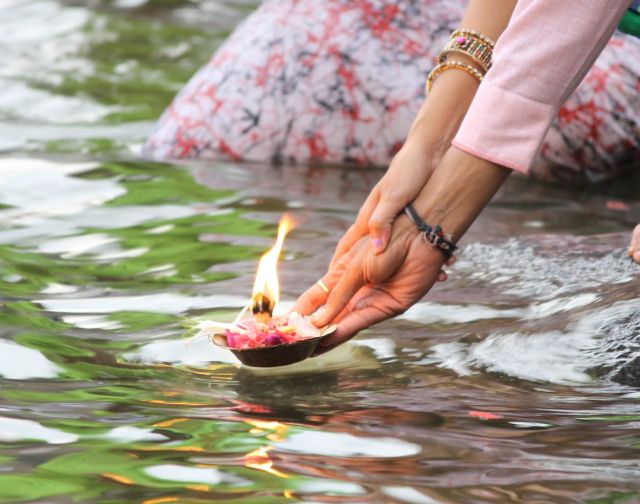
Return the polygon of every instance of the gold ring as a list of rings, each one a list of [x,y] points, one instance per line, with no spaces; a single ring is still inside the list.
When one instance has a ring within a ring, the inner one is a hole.
[[[325,294],[329,294],[330,290],[323,281],[324,280],[320,279],[317,282],[317,283],[322,289],[325,293]]]

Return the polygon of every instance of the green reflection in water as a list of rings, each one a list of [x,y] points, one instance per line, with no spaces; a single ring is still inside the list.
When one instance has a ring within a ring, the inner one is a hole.
[[[77,477],[69,477],[61,480],[54,475],[50,475],[35,473],[20,475],[0,475],[0,502],[15,502],[39,499],[60,495],[74,493],[81,491],[88,483],[85,479]]]
[[[613,492],[605,497],[600,498],[586,501],[590,504],[629,504],[633,503],[638,502],[638,498],[640,494],[636,492]]]
[[[195,370],[123,362],[119,355],[132,350],[148,338],[147,331],[180,332],[178,315],[129,311],[101,315],[107,329],[85,331],[63,320],[64,314],[46,312],[36,300],[45,297],[56,299],[57,294],[45,294],[41,291],[55,283],[99,292],[163,292],[167,285],[188,293],[191,286],[230,278],[234,274],[209,271],[217,264],[256,259],[264,250],[223,241],[225,236],[273,237],[273,226],[245,218],[240,210],[221,211],[220,200],[234,195],[199,185],[188,171],[166,164],[106,162],[96,169],[72,176],[88,180],[113,180],[127,192],[101,206],[107,221],[112,214],[116,224],[78,226],[62,238],[87,236],[96,233],[112,236],[123,251],[142,250],[133,257],[102,258],[99,250],[78,255],[40,252],[36,246],[59,235],[0,246],[0,278],[13,278],[0,283],[3,325],[17,344],[36,350],[62,370],[56,379],[1,381],[0,402],[18,418],[35,418],[45,427],[79,435],[79,441],[53,448],[42,441],[0,442],[0,463],[9,466],[18,459],[10,473],[0,473],[0,502],[42,501],[64,495],[65,501],[142,502],[174,497],[181,502],[239,502],[261,504],[282,503],[285,491],[293,491],[305,484],[331,480],[287,473],[288,478],[248,465],[247,454],[270,445],[269,430],[258,432],[248,423],[210,418],[189,418],[189,414],[229,415],[230,399],[234,397],[232,365],[219,365],[207,370],[219,387],[215,394],[193,382]],[[226,34],[112,14],[91,14],[83,33],[87,41],[68,57],[88,61],[89,72],[68,73],[44,82],[27,82],[58,95],[88,97],[113,109],[103,122],[155,120],[186,80],[201,66]],[[124,150],[130,141],[106,138],[72,139],[45,142],[46,151],[103,156]],[[146,470],[161,465],[217,471],[230,478],[214,485],[196,476],[179,481],[151,476]],[[187,217],[159,218],[151,211],[149,219],[129,225],[121,218],[127,212],[165,205],[189,211]],[[166,441],[135,441],[107,437],[116,426],[138,428],[167,437]],[[197,5],[197,1],[160,0],[154,6]],[[262,456],[253,465],[269,462]],[[231,317],[231,311],[216,310]]]
[[[127,149],[127,143],[122,141],[105,138],[90,138],[88,139],[64,139],[47,142],[44,143],[44,150],[49,153],[54,154],[70,154],[74,155],[81,154],[95,156],[99,155],[104,156],[108,154],[117,154]]]
[[[142,496],[147,489],[166,490],[181,495],[214,493],[216,501],[236,497],[250,498],[257,491],[263,496],[256,499],[281,497],[318,482],[329,488],[332,480],[299,474],[292,474],[274,467],[274,458],[269,454],[270,438],[277,431],[280,438],[288,435],[288,431],[295,432],[305,429],[280,424],[276,429],[257,429],[249,423],[178,417],[163,419],[152,425],[139,425],[157,436],[164,435],[167,441],[155,442],[117,440],[108,436],[104,424],[79,419],[60,419],[47,422],[47,427],[78,434],[81,438],[73,445],[72,452],[55,456],[40,464],[28,475],[0,475],[0,501],[5,502],[42,498],[71,493],[76,500],[105,494],[125,485],[128,499]],[[335,482],[333,493],[346,495],[360,492],[359,488]]]
[[[82,173],[77,177],[88,179],[117,178],[122,186],[126,188],[127,193],[109,202],[108,206],[135,205],[183,204],[215,200],[229,196],[232,192],[212,189],[197,183],[188,171],[182,169],[178,169],[170,164],[138,161],[117,163],[109,162],[103,163],[100,168]]]
[[[0,276],[17,276],[20,281],[0,283],[0,295],[25,297],[33,295],[54,282],[72,285],[145,289],[160,285],[206,283],[232,278],[234,274],[208,271],[212,266],[223,263],[255,259],[263,251],[253,247],[229,244],[219,240],[214,244],[201,240],[202,236],[208,234],[238,236],[271,236],[273,227],[243,217],[240,211],[221,212],[215,203],[221,198],[231,196],[231,192],[215,190],[197,184],[187,171],[165,164],[140,162],[136,163],[105,163],[99,168],[77,175],[79,178],[116,180],[128,192],[107,203],[107,207],[132,206],[131,212],[144,212],[144,206],[157,205],[182,206],[191,216],[172,219],[152,219],[134,226],[113,228],[87,227],[72,237],[95,233],[112,235],[125,251],[134,250],[133,256],[105,259],[89,254],[75,255],[71,257],[32,252],[16,245],[0,245]],[[27,305],[16,305],[14,309],[27,310]]]
[[[2,321],[3,325],[19,328],[25,328],[53,332],[61,331],[70,327],[69,325],[61,321],[43,316],[40,307],[28,301],[8,301],[2,304]],[[3,285],[0,281],[0,291],[2,295],[9,296],[24,295],[34,292],[31,290],[32,286],[26,281],[20,284],[21,289],[15,289],[16,284]],[[0,246],[0,262],[3,251]]]
[[[160,313],[127,311],[120,311],[108,315],[107,320],[117,323],[116,328],[112,329],[113,332],[120,333],[135,332],[178,324],[182,322],[182,318],[178,316],[174,315]]]
[[[79,73],[70,73],[63,75],[62,81],[56,84],[37,82],[30,85],[58,94],[69,96],[87,96],[102,104],[113,106],[115,110],[104,120],[112,122],[155,120],[168,104],[176,93],[198,67],[206,62],[214,50],[226,36],[228,32],[208,33],[196,28],[108,14],[93,14],[84,31],[88,42],[79,48],[80,55],[91,62],[93,68],[89,74]]]

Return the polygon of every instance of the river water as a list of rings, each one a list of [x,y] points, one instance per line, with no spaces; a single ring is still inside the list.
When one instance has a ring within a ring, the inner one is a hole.
[[[288,303],[321,275],[336,242],[381,172],[377,170],[198,163],[165,164],[140,161],[140,146],[164,105],[253,5],[229,0],[134,0],[92,1],[4,0],[0,6],[0,483],[0,502],[95,503],[233,502],[255,504],[298,502],[355,503],[623,503],[640,502],[640,270],[623,253],[632,225],[640,221],[640,179],[626,179],[615,185],[571,190],[512,178],[470,231],[449,280],[398,319],[377,326],[325,356],[288,368],[259,372],[240,367],[230,355],[206,342],[189,340],[189,325],[199,318],[229,319],[247,302],[259,256],[272,244],[277,220],[287,210],[302,223],[289,237],[281,267],[283,296]]]

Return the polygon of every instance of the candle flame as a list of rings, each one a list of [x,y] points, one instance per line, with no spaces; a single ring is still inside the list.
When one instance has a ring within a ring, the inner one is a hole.
[[[261,298],[266,298],[271,304],[271,312],[274,306],[279,302],[279,284],[277,272],[277,264],[287,233],[293,229],[295,224],[293,219],[290,215],[286,214],[281,218],[278,228],[276,243],[270,250],[261,257],[253,289],[253,296],[254,303]]]

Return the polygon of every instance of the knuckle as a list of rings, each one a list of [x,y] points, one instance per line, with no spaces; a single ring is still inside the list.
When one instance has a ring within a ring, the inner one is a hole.
[[[399,200],[405,197],[404,191],[399,190],[397,186],[392,186],[387,188],[385,192],[384,197],[387,203],[394,203]]]
[[[337,251],[341,251],[346,248],[349,242],[349,237],[350,229],[340,240],[337,245],[336,248]]]
[[[375,215],[369,219],[368,224],[369,228],[378,230],[384,228],[385,224],[386,226],[386,221],[380,216],[379,215]]]
[[[336,261],[335,266],[329,274],[330,278],[334,278],[334,274],[335,275],[339,276],[345,269],[351,258],[351,254],[350,251],[345,251],[345,253]]]

